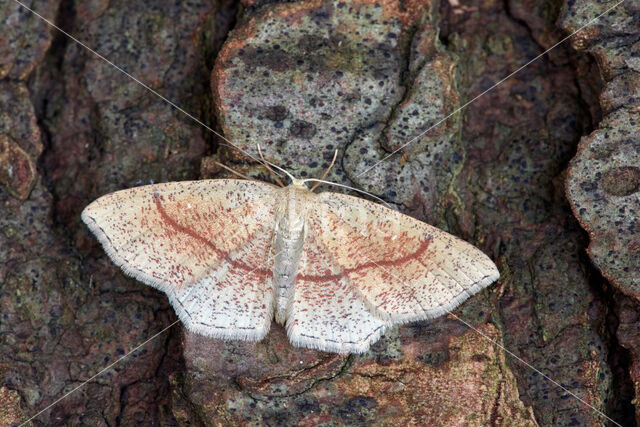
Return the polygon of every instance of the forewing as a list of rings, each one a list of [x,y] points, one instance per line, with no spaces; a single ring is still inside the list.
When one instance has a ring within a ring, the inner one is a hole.
[[[317,205],[310,209],[309,225],[320,238],[322,244],[341,268],[356,292],[364,299],[371,310],[383,318],[396,322],[402,322],[432,318],[450,311],[469,297],[498,279],[499,273],[493,262],[481,251],[469,243],[427,224],[378,204],[361,199],[337,193],[322,193],[316,199]]]
[[[103,245],[106,252],[126,273],[147,284],[166,292],[177,313],[188,328],[202,334],[221,338],[260,339],[268,332],[274,305],[272,274],[273,258],[271,245],[275,220],[275,206],[278,196],[278,188],[264,183],[234,180],[206,180],[202,181],[177,182],[138,187],[105,195],[92,203],[83,211],[82,218]]]
[[[363,299],[351,286],[349,278],[323,245],[319,236],[312,230],[307,230],[295,285],[293,298],[288,309],[286,327],[290,341],[295,345],[340,353],[360,353],[366,351],[372,343],[378,340],[389,323],[372,314]]]

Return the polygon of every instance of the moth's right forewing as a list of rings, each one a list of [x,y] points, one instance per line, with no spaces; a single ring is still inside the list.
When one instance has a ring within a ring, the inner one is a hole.
[[[318,202],[327,205],[322,217],[313,215],[309,222],[317,227],[324,227],[325,231],[318,233],[323,244],[336,260],[350,280],[351,285],[367,303],[374,313],[393,322],[403,322],[432,318],[449,312],[469,297],[495,281],[499,276],[496,266],[484,253],[469,243],[427,224],[378,204],[350,196],[334,193],[322,193],[318,198]]]

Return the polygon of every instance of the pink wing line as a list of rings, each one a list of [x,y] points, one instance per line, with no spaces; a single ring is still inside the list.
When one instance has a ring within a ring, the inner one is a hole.
[[[329,254],[327,250],[322,244],[318,235],[312,230],[307,230],[294,290],[294,295],[288,308],[286,328],[290,340],[294,345],[341,353],[361,353],[367,350],[373,342],[377,341],[388,325],[385,321],[372,314],[361,297],[355,292],[343,270]]]
[[[481,251],[472,245],[439,229],[380,205],[361,199],[337,193],[323,193],[318,196],[317,208],[310,211],[309,226],[338,266],[352,288],[366,303],[369,308],[377,317],[394,323],[421,320],[436,317],[451,311],[468,298],[497,280],[499,273],[492,261]]]
[[[269,184],[251,181],[229,180],[207,180],[199,181],[167,183],[129,189],[106,195],[89,205],[82,213],[82,218],[103,245],[106,252],[128,275],[165,292],[178,315],[188,329],[206,335],[219,338],[258,340],[265,336],[269,329],[275,302],[272,278],[273,258],[272,242],[275,222],[275,207],[279,189]]]

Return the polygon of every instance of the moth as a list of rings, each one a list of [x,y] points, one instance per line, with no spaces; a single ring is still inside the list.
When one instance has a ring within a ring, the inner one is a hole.
[[[190,331],[216,338],[258,341],[266,336],[274,319],[285,326],[290,341],[293,345],[340,353],[363,353],[392,325],[437,317],[450,311],[471,296],[496,281],[500,274],[489,257],[472,245],[435,227],[371,201],[343,194],[330,192],[314,193],[305,186],[310,180],[293,179],[285,188],[259,181],[225,179],[163,183],[118,191],[99,198],[84,209],[81,217],[101,243],[111,259],[129,275],[166,293],[179,318]]]

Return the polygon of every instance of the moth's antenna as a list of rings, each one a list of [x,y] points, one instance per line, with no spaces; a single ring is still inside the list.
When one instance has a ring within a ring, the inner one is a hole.
[[[383,204],[390,209],[395,210],[393,206],[386,202],[386,201],[375,195],[366,191],[356,188],[342,184],[311,178],[310,179],[306,179],[302,181],[302,183],[307,182],[317,182],[318,184],[322,183],[352,190],[366,195],[375,199]],[[315,184],[313,188],[316,188]]]
[[[330,165],[328,167],[323,174],[316,184],[313,185],[310,190],[312,192],[317,188],[328,174],[331,169],[335,163],[337,156],[338,152],[337,148],[334,153],[334,155]]]
[[[250,178],[245,175],[240,173],[225,165],[219,162],[215,161],[214,163],[219,166],[234,174],[243,178],[247,180],[251,180]]]
[[[285,187],[284,183],[280,180],[279,176],[272,170],[268,162],[265,160],[263,155],[259,144],[257,144],[257,146],[258,152],[263,163],[267,169],[281,187]]]
[[[283,187],[285,187],[285,186],[279,178],[271,168],[270,166],[271,166],[284,173],[292,180],[290,181],[295,181],[295,178],[285,170],[282,168],[266,160],[265,160],[263,155],[259,144],[256,144],[260,156],[265,166],[269,171],[275,178],[278,183]]]

